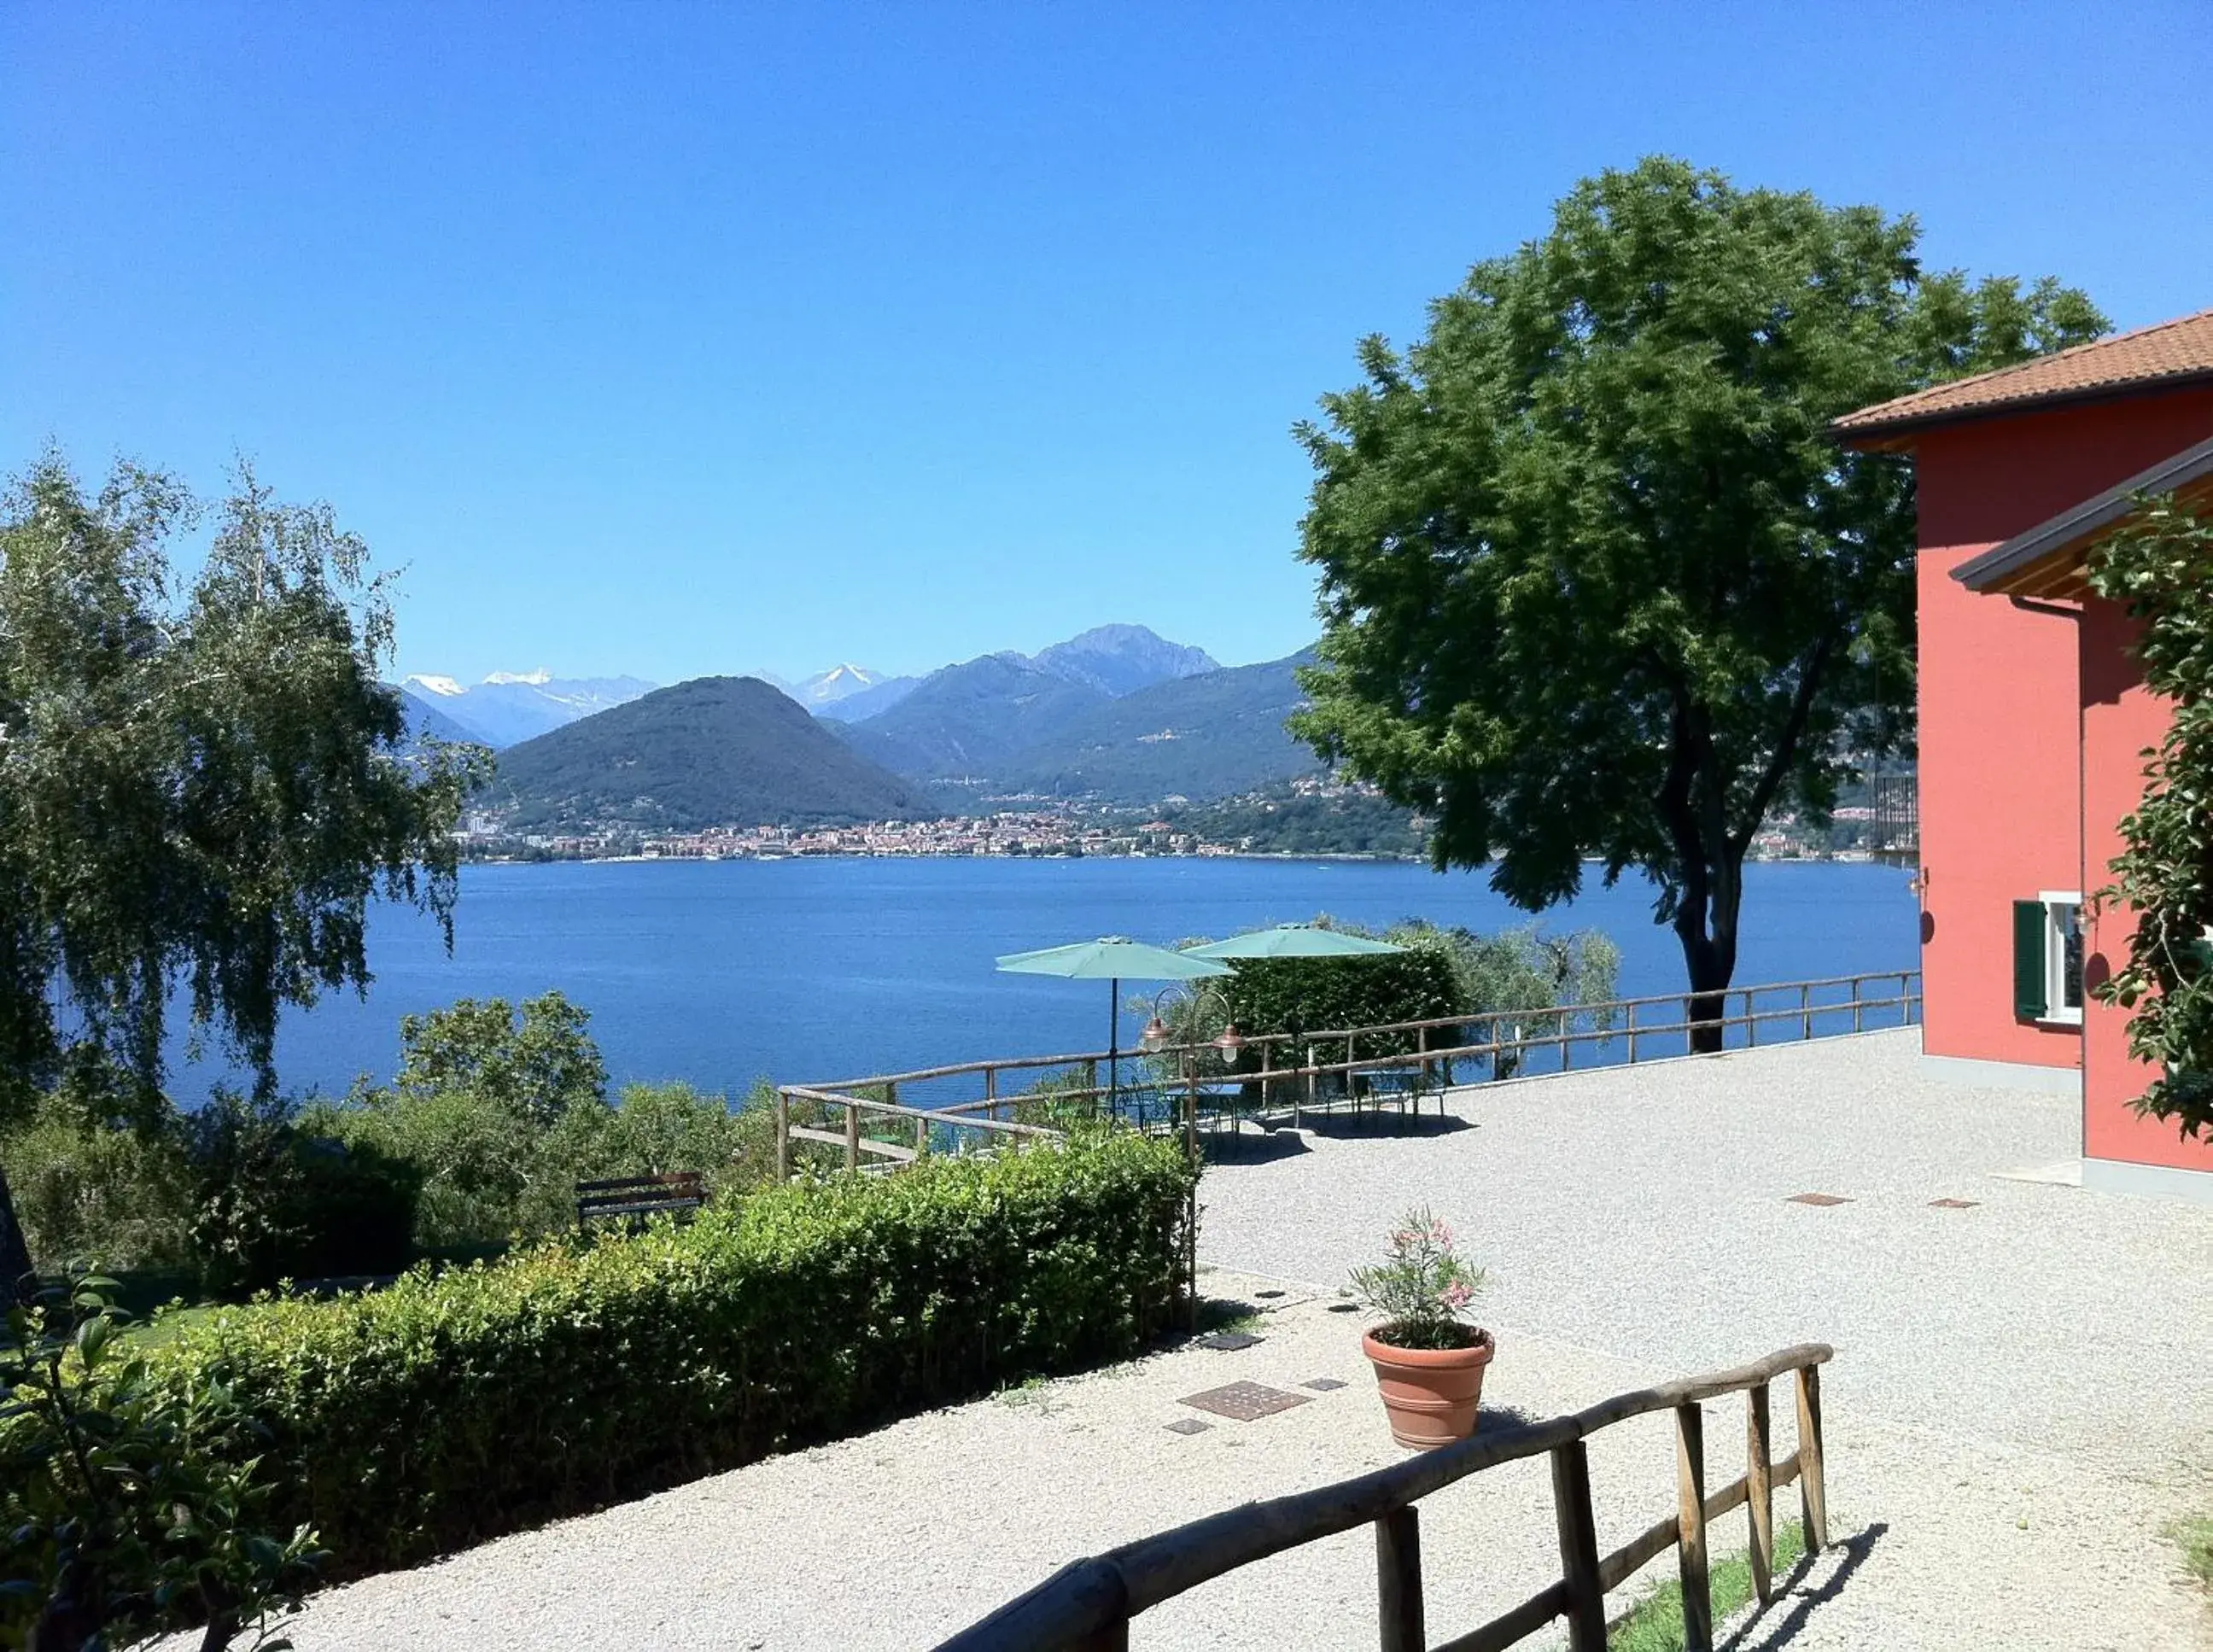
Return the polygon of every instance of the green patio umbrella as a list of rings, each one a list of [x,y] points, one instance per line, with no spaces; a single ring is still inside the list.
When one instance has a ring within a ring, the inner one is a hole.
[[[1224,940],[1184,948],[1183,956],[1206,960],[1352,956],[1396,954],[1405,950],[1399,946],[1310,924],[1283,924],[1235,936]]]
[[[1102,937],[1098,940],[1000,956],[996,962],[999,972],[1047,975],[1070,978],[1107,978],[1110,982],[1110,1097],[1119,1087],[1119,1002],[1120,980],[1184,980],[1231,973],[1228,966],[1206,958],[1140,943],[1124,937]]]

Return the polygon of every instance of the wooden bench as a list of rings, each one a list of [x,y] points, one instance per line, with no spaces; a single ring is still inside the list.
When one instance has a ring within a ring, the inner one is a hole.
[[[683,1171],[629,1178],[578,1182],[575,1186],[579,1228],[586,1228],[594,1220],[624,1220],[637,1227],[658,1215],[689,1216],[702,1208],[709,1199],[702,1172]]]

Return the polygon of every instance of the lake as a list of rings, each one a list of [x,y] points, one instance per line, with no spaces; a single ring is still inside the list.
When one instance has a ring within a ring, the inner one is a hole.
[[[1482,874],[1436,874],[1418,864],[1259,859],[798,859],[773,862],[661,862],[469,866],[463,870],[453,955],[445,954],[431,923],[401,908],[374,913],[368,953],[376,981],[365,1001],[346,995],[287,1018],[277,1049],[286,1089],[342,1091],[361,1073],[387,1079],[398,1064],[398,1019],[467,997],[525,997],[557,987],[587,1009],[613,1080],[679,1078],[733,1094],[762,1076],[800,1082],[994,1056],[1098,1049],[1106,1039],[1106,984],[996,973],[995,955],[1115,933],[1162,944],[1327,914],[1374,926],[1411,917],[1486,931],[1532,921],[1489,890]],[[1881,866],[1783,863],[1747,866],[1738,982],[1747,984],[1917,967],[1917,908],[1905,871]],[[1628,881],[1544,915],[1545,929],[1603,928],[1622,948],[1625,997],[1680,991],[1684,966],[1673,933],[1653,924],[1649,887]],[[174,1093],[189,1103],[209,1075],[180,1070]],[[1125,1014],[1121,1035],[1127,1048],[1144,1018]]]

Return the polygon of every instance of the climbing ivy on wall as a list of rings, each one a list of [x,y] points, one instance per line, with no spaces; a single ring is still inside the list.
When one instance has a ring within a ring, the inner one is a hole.
[[[2173,703],[2173,722],[2161,744],[2145,753],[2146,790],[2140,806],[2120,823],[2125,850],[2110,864],[2115,881],[2097,893],[2100,905],[2123,904],[2136,917],[2126,960],[2095,992],[2100,1000],[2131,1010],[2127,1036],[2130,1052],[2161,1072],[2134,1105],[2140,1113],[2175,1123],[2185,1136],[2213,1136],[2213,521],[2167,497],[2153,501],[2091,559],[2090,581],[2096,593],[2124,606],[2143,627],[2136,647],[2149,688]]]

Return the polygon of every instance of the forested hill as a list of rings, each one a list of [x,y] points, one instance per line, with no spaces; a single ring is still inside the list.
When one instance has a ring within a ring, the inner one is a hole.
[[[1305,702],[1295,670],[1314,659],[1311,649],[1277,661],[1222,669],[1155,685],[1070,716],[1003,765],[997,775],[1009,789],[1140,804],[1176,795],[1195,799],[1232,796],[1321,770],[1318,758],[1286,732],[1283,720]]]
[[[689,680],[594,715],[503,751],[482,802],[507,813],[517,830],[550,830],[620,822],[648,829],[690,830],[715,825],[835,825],[914,817],[924,812],[917,788],[847,746],[789,697],[755,678],[716,677]]]

